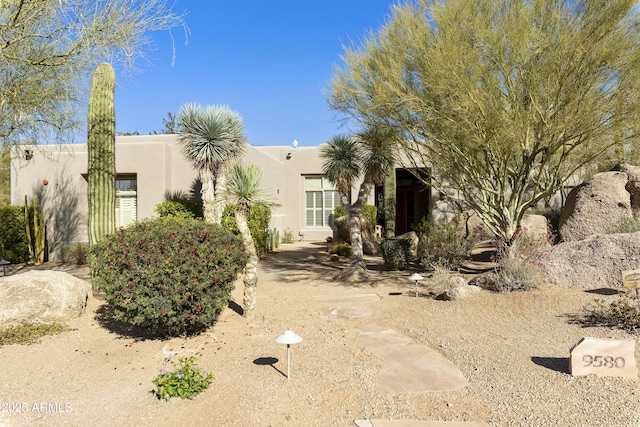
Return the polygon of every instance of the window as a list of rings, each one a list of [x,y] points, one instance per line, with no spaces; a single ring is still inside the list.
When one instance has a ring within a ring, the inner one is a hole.
[[[334,208],[340,205],[340,196],[331,183],[325,178],[317,176],[315,177],[305,177],[305,208],[306,226],[310,227],[333,226],[333,216]]]
[[[116,204],[115,208],[116,224],[116,228],[125,227],[136,221],[137,217],[137,176],[118,176],[116,179]]]

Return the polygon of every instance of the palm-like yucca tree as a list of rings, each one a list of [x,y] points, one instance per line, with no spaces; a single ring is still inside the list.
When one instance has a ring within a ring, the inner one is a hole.
[[[222,196],[226,183],[226,174],[229,163],[241,155],[247,142],[244,132],[244,126],[240,115],[226,106],[218,105],[201,106],[197,104],[189,103],[180,107],[177,118],[178,134],[178,140],[184,155],[200,172],[200,178],[202,182],[202,196],[205,221],[220,224],[225,203]]]
[[[352,260],[352,269],[365,270],[362,237],[362,208],[370,194],[372,185],[381,185],[387,175],[393,171],[396,155],[396,143],[397,139],[394,133],[386,127],[378,126],[373,126],[359,133],[355,137],[337,136],[321,149],[321,156],[324,160],[323,167],[323,172],[329,181],[335,185],[341,196],[341,200],[348,213],[349,231],[353,253]],[[348,195],[356,181],[360,177],[364,178],[358,192],[357,200],[353,203],[349,203]],[[349,271],[345,277],[353,277],[354,271]]]
[[[227,186],[225,193],[227,200],[237,206],[235,213],[236,223],[249,256],[245,269],[243,281],[244,287],[243,309],[245,317],[252,317],[256,303],[256,294],[258,277],[257,272],[258,259],[254,242],[248,224],[250,209],[255,206],[275,206],[276,204],[271,201],[267,193],[261,188],[262,180],[262,174],[259,168],[253,165],[246,167],[239,163],[233,163],[229,170]]]

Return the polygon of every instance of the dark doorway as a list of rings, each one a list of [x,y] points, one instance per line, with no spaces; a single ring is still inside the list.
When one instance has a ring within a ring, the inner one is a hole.
[[[400,235],[410,231],[414,230],[422,218],[427,216],[429,212],[430,200],[430,187],[422,182],[422,180],[428,181],[427,169],[423,169],[411,171],[406,169],[396,169],[396,218],[395,235]],[[384,188],[380,186],[376,187],[375,196],[376,203],[378,210],[378,223],[384,226],[385,221],[384,214]],[[416,178],[415,173],[421,174],[421,179]]]

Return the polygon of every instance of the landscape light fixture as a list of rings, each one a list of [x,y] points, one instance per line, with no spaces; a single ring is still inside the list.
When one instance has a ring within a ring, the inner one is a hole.
[[[0,264],[3,268],[3,277],[7,276],[6,275],[6,266],[12,263],[8,261],[3,259],[4,260],[0,260]]]
[[[281,344],[287,344],[287,379],[290,379],[290,345],[300,343],[302,340],[302,338],[289,329],[282,333],[282,334],[275,338],[275,342]]]
[[[416,297],[418,297],[418,281],[423,280],[423,278],[420,274],[416,273],[413,273],[408,279],[415,282],[416,292]]]

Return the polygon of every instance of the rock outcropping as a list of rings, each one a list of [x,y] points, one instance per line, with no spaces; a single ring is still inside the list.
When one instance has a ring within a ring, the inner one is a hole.
[[[632,217],[631,196],[627,189],[629,181],[629,175],[621,171],[600,172],[572,189],[568,195],[560,218],[559,233],[562,240],[566,242],[573,242],[582,240],[592,235],[607,233],[612,225],[623,219]]]
[[[67,273],[57,271],[37,270],[0,278],[0,326],[9,326],[24,323],[51,323],[81,316],[85,310],[90,288],[90,284]]]
[[[543,269],[549,282],[555,284],[580,286],[586,289],[613,288],[622,288],[622,272],[626,270],[635,270],[640,268],[640,232],[633,233],[594,235],[576,242],[563,242],[537,254],[536,261]]]

